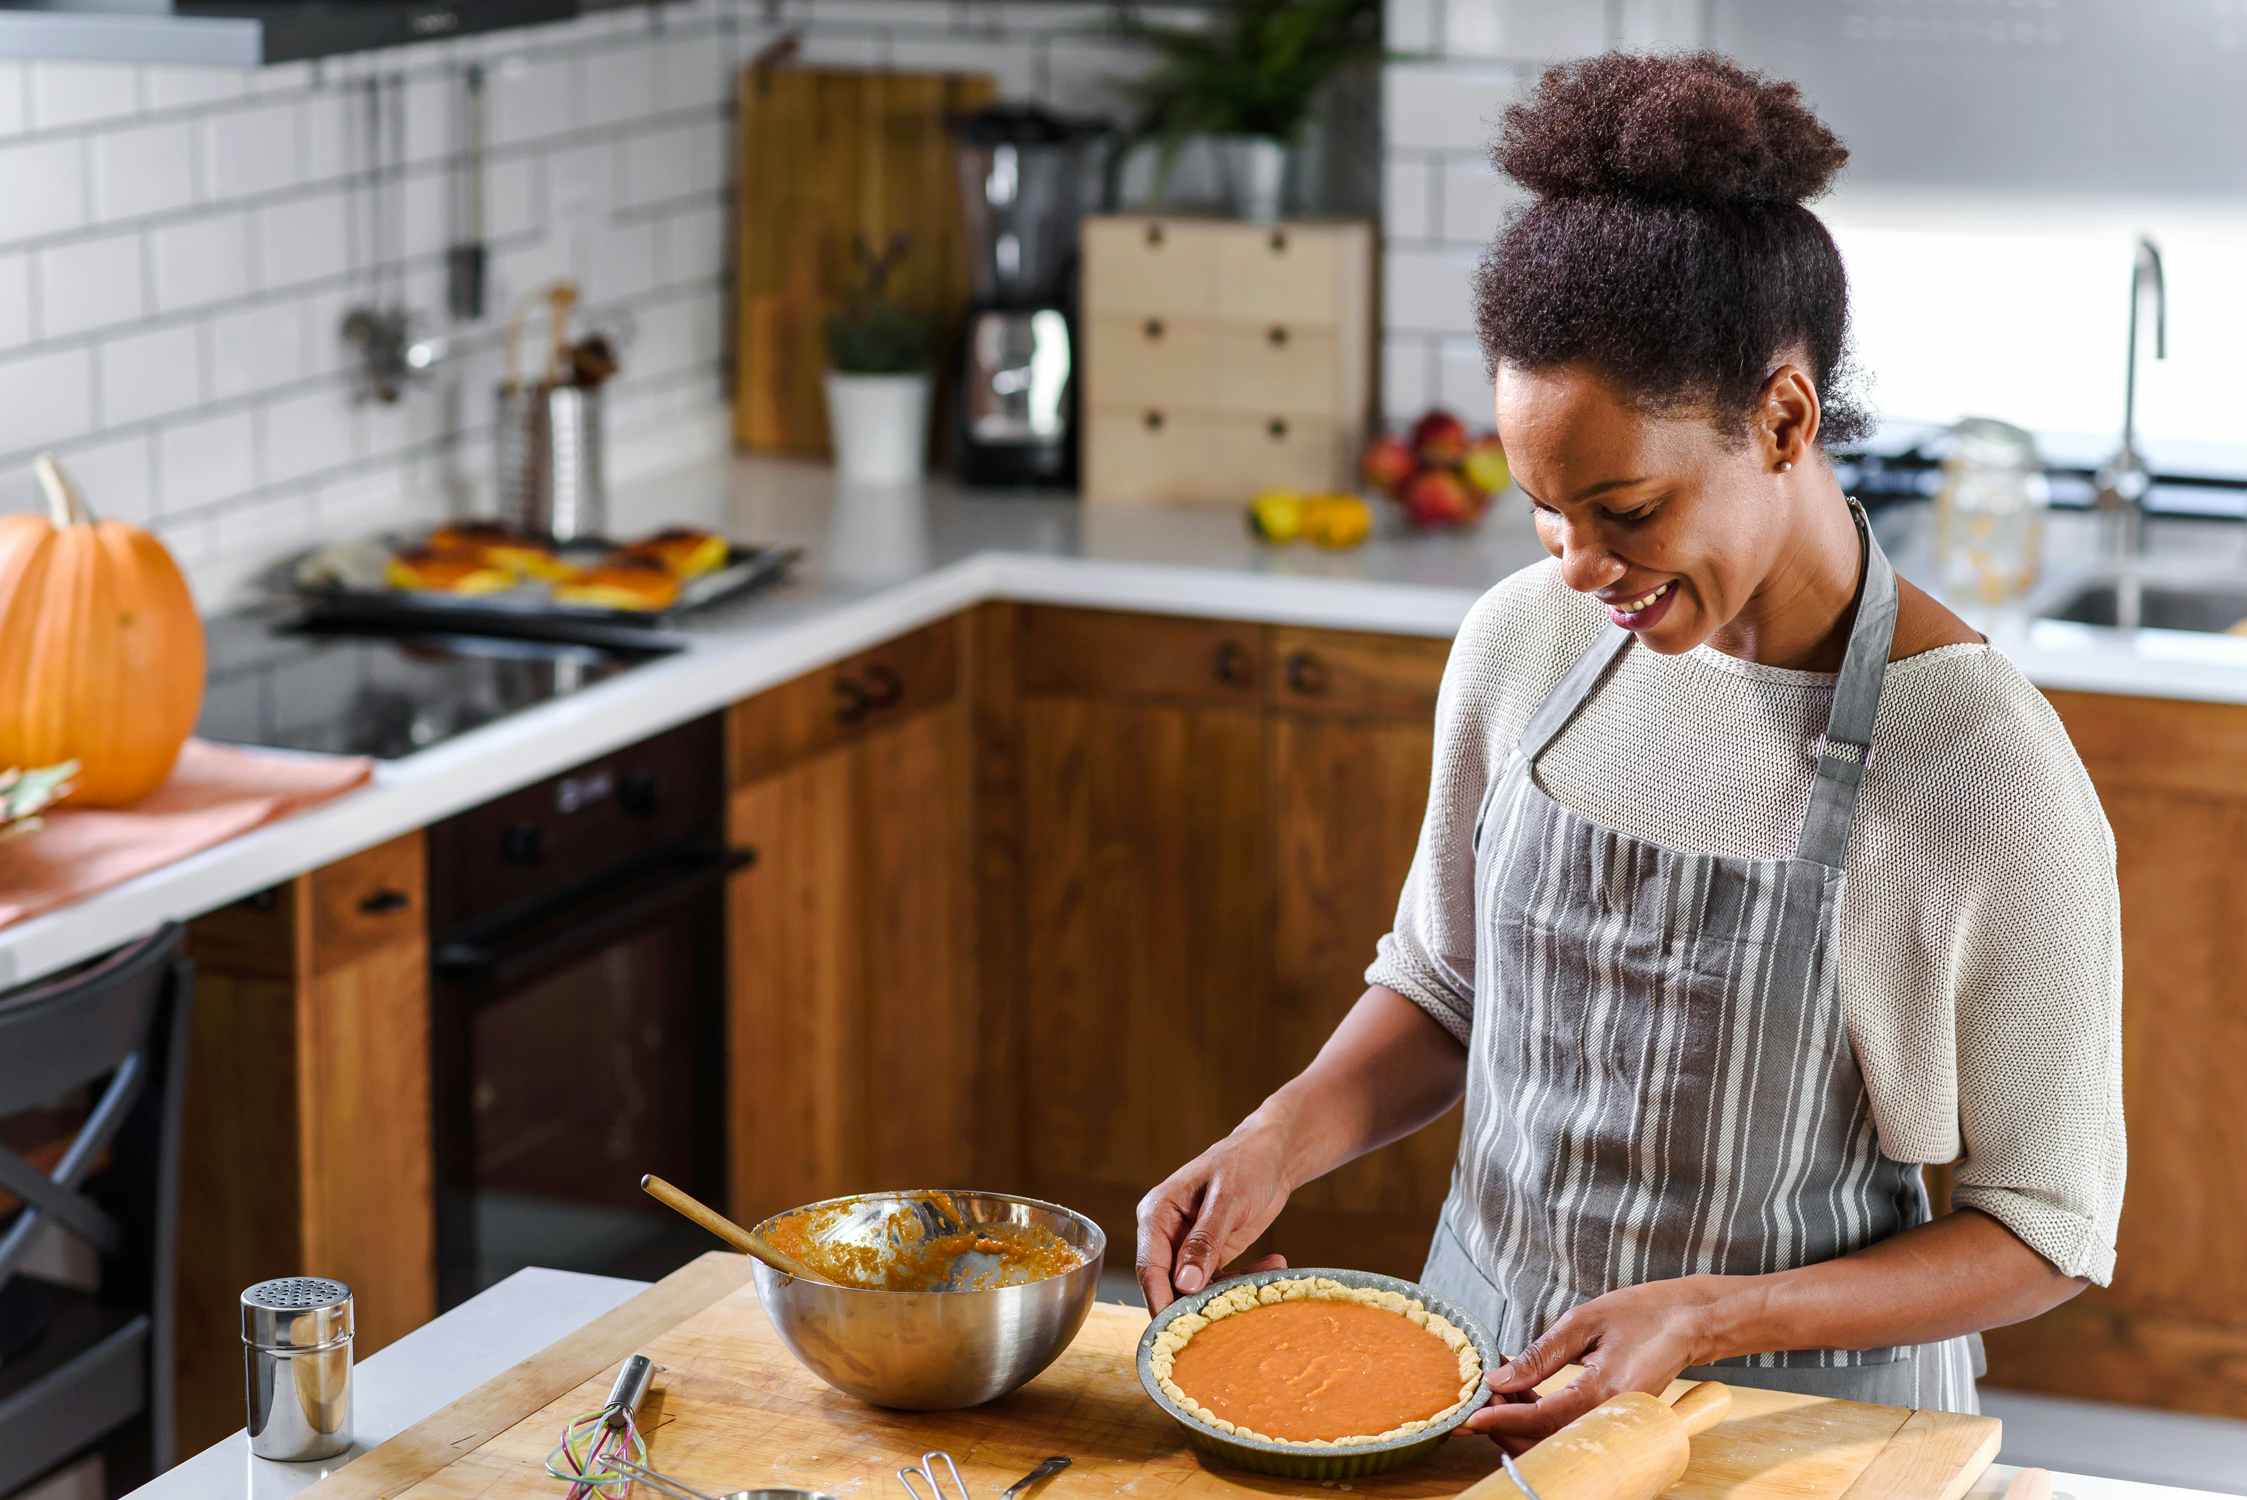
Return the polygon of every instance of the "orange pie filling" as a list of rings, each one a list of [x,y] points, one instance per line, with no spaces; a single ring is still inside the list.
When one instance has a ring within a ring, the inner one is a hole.
[[[1397,1293],[1347,1287],[1328,1278],[1305,1277],[1237,1289],[1174,1321],[1156,1340],[1151,1363],[1163,1390],[1189,1413],[1233,1436],[1317,1446],[1350,1446],[1410,1435],[1442,1419],[1474,1396],[1482,1378],[1481,1361],[1463,1332],[1413,1299]]]

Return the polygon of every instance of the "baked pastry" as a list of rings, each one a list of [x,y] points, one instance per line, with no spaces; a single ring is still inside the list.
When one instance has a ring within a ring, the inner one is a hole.
[[[695,528],[673,527],[649,535],[622,549],[623,554],[654,558],[682,579],[689,579],[714,570],[725,562],[730,552],[729,542],[719,534]]]
[[[426,546],[437,550],[473,553],[502,568],[522,576],[552,580],[566,576],[570,570],[551,547],[495,520],[466,520],[440,527],[427,538]]]
[[[656,559],[619,552],[590,567],[580,570],[554,583],[553,596],[559,602],[616,609],[659,610],[669,607],[679,597],[680,579]]]
[[[1417,1300],[1398,1292],[1351,1287],[1327,1277],[1303,1276],[1234,1288],[1172,1321],[1155,1339],[1149,1360],[1161,1390],[1183,1410],[1232,1437],[1318,1448],[1356,1447],[1410,1436],[1439,1422],[1473,1400],[1482,1384],[1482,1359],[1464,1332]]]
[[[385,570],[385,582],[396,588],[468,595],[490,593],[514,587],[518,575],[475,552],[425,546],[398,552],[391,557]]]

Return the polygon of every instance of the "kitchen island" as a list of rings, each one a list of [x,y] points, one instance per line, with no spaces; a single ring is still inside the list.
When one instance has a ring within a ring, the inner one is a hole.
[[[613,506],[619,533],[680,522],[807,553],[789,584],[694,616],[676,653],[378,768],[370,787],[0,933],[0,983],[21,983],[172,920],[192,919],[200,1014],[240,1076],[191,1087],[182,1354],[206,1367],[182,1385],[182,1431],[197,1443],[225,1430],[232,1294],[275,1270],[337,1273],[361,1290],[363,1353],[423,1323],[438,1307],[432,1270],[425,827],[693,719],[724,717],[727,843],[761,857],[728,880],[728,1206],[739,1218],[869,1185],[939,1178],[1016,1188],[1076,1206],[1128,1244],[1132,1202],[1308,1058],[1351,999],[1409,859],[1426,791],[1434,696],[1449,638],[1487,585],[1544,554],[1517,500],[1468,537],[1379,533],[1357,552],[1265,548],[1234,512],[1084,507],[1064,497],[844,488],[819,464],[748,459],[636,487]],[[2247,901],[2228,874],[2247,826],[2247,639],[2108,631],[1964,610],[2056,702],[2100,788],[2120,850],[2126,953],[2125,1059],[2136,1144],[2118,1284],[1991,1339],[1992,1384],[2247,1417],[2247,1326],[2233,1298],[2247,1185],[2210,1171],[2243,1149],[2226,1064],[2247,1042],[2233,994]],[[1274,1236],[1301,1261],[1415,1272],[1452,1157],[1447,1123],[1305,1188]],[[2223,522],[2150,527],[2163,566],[2237,570],[2245,529]],[[1923,508],[1874,518],[1900,571],[1925,580]],[[2092,518],[2057,515],[2050,529],[2051,588],[2089,561]]]
[[[139,1500],[286,1500],[514,1364],[618,1305],[644,1287],[643,1283],[535,1269],[521,1272],[435,1320],[360,1365],[356,1371],[354,1446],[339,1459],[301,1464],[272,1463],[250,1456],[246,1435],[238,1431],[132,1493]],[[2055,1495],[2074,1500],[2176,1500],[2215,1492],[2055,1473]],[[2000,1458],[1967,1493],[1971,1500],[1997,1500],[2016,1471]],[[815,1489],[824,1483],[820,1473],[808,1472],[773,1478]]]

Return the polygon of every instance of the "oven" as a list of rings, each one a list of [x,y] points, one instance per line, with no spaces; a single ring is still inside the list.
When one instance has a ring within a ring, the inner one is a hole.
[[[703,1232],[651,1204],[637,1188],[642,1172],[659,1172],[709,1201],[723,1201],[725,1164],[726,879],[753,856],[724,845],[722,719],[712,715],[549,777],[436,825],[428,840],[432,982],[431,1056],[439,1302],[446,1308],[530,1264],[645,1279],[663,1275],[711,1244]]]

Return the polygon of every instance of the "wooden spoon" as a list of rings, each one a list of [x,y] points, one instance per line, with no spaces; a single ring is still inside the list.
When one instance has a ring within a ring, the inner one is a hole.
[[[662,1178],[651,1174],[642,1176],[641,1187],[649,1195],[729,1244],[784,1274],[821,1284],[836,1285],[840,1284],[811,1270],[766,1239],[743,1227]]]

